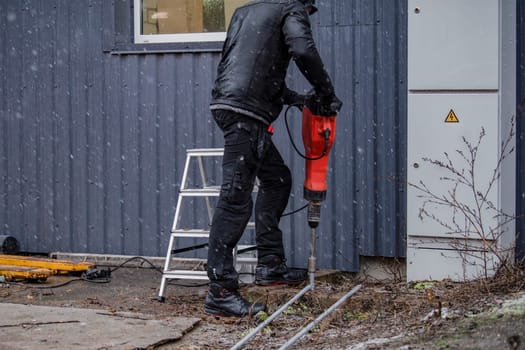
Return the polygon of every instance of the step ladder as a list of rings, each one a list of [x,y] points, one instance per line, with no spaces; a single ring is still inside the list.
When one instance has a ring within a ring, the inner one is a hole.
[[[220,161],[224,153],[223,148],[205,148],[201,149],[187,149],[186,158],[175,213],[171,230],[169,243],[159,290],[158,299],[161,303],[165,301],[164,293],[168,280],[173,279],[196,280],[208,280],[206,269],[202,268],[205,264],[205,259],[190,259],[192,260],[199,260],[201,264],[195,264],[188,269],[182,268],[175,269],[173,266],[176,254],[191,250],[199,249],[207,247],[207,243],[199,244],[188,248],[176,249],[176,238],[209,238],[209,228],[211,224],[215,204],[212,200],[213,197],[218,197],[220,193],[220,185],[210,185],[208,176],[205,165],[212,161]],[[204,199],[208,221],[207,227],[193,228],[182,228],[182,216],[183,204],[189,201],[187,199],[194,199],[199,197]],[[239,245],[233,250],[234,263],[238,270],[241,266],[250,266],[253,271],[257,261],[256,257],[252,254],[240,254],[241,252],[254,251],[254,245],[244,246]],[[191,168],[197,166],[197,171],[200,182],[200,186],[194,185],[188,185],[188,179]],[[254,229],[254,222],[249,222],[246,229]],[[179,260],[189,260],[189,259],[178,259],[179,265],[189,265]],[[257,181],[253,191],[256,192],[258,185]],[[201,268],[196,270],[196,265]]]

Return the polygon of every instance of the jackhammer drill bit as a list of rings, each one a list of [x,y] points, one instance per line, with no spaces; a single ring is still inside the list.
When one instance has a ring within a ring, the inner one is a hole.
[[[308,205],[308,209],[307,216],[308,223],[311,229],[310,238],[310,256],[308,260],[308,269],[310,281],[313,290],[316,267],[315,245],[316,239],[316,229],[320,221],[320,217],[321,205],[320,201],[309,201]]]

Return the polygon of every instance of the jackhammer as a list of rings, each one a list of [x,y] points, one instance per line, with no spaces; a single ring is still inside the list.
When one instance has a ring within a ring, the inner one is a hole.
[[[316,231],[320,221],[321,207],[321,201],[326,200],[327,185],[326,178],[328,167],[329,154],[335,138],[336,124],[336,110],[324,107],[314,95],[308,98],[302,111],[302,135],[305,152],[304,157],[306,161],[305,168],[304,195],[304,199],[308,201],[307,214],[307,220],[311,230],[310,235],[310,256],[308,262],[308,270],[310,278],[310,282],[313,286],[316,267],[315,247]]]
[[[302,135],[305,154],[300,153],[294,143],[290,133],[285,112],[285,120],[288,132],[293,146],[296,150],[306,161],[305,167],[304,198],[308,201],[307,210],[307,218],[310,229],[310,256],[308,260],[308,270],[310,283],[236,344],[229,350],[238,350],[255,335],[263,329],[307,292],[314,289],[316,265],[315,247],[316,237],[316,229],[320,223],[321,211],[321,202],[326,199],[327,187],[326,177],[328,169],[328,156],[334,141],[336,128],[336,113],[338,109],[333,106],[327,106],[321,103],[320,99],[314,95],[310,95],[302,109]],[[304,327],[294,336],[287,341],[280,349],[286,349],[293,344],[360,289],[362,285],[357,285],[314,320]]]

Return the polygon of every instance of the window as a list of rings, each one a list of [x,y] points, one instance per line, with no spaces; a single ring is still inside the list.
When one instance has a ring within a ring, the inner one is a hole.
[[[134,21],[135,43],[166,43],[223,41],[226,35],[225,33],[232,15],[235,9],[249,0],[134,0]]]

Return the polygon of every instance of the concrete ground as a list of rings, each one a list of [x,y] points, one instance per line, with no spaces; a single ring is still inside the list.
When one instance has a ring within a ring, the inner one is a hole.
[[[0,314],[4,316],[0,321],[0,338],[2,343],[0,347],[5,350],[56,349],[143,349],[150,348],[175,341],[181,338],[199,322],[200,318],[186,317],[174,317],[157,321],[149,316],[136,313],[112,312],[105,310],[42,306],[7,303],[0,303]]]
[[[140,349],[161,348],[163,344],[175,343],[192,330],[202,321],[202,315],[191,311],[181,313],[171,304],[158,302],[156,298],[160,281],[160,273],[153,269],[135,268],[122,268],[114,272],[109,283],[91,283],[76,276],[53,276],[43,283],[24,281],[13,283],[0,283],[0,350],[50,349]],[[200,301],[207,288],[203,287],[188,288],[173,286],[168,287],[169,294],[195,295],[195,300]]]

